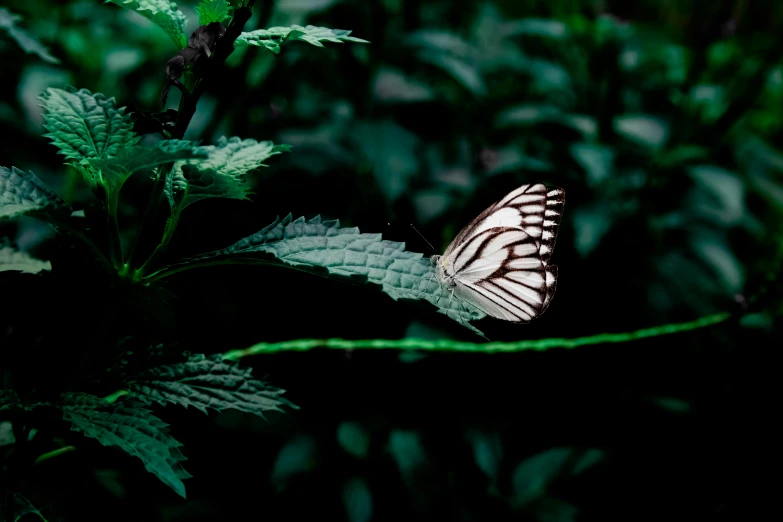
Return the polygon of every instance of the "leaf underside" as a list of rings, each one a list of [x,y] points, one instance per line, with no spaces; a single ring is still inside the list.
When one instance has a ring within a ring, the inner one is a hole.
[[[185,34],[185,26],[186,16],[177,8],[176,3],[167,0],[105,0],[107,1],[134,11],[151,21],[162,29],[172,40],[179,50],[187,47],[187,38]]]
[[[88,160],[86,165],[77,167],[92,184],[99,183],[105,185],[110,193],[117,193],[129,176],[136,172],[150,169],[159,165],[183,160],[198,161],[207,157],[207,153],[195,143],[185,140],[163,140],[152,147],[134,146],[120,149],[116,155],[110,158]]]
[[[11,219],[27,214],[42,213],[65,206],[64,201],[31,172],[25,172],[13,167],[0,167],[0,219],[7,218]]]
[[[37,273],[43,270],[51,270],[51,262],[37,259],[24,252],[16,250],[10,246],[0,241],[0,272],[7,271],[18,271],[30,273]]]
[[[220,354],[205,356],[200,354],[190,356],[185,362],[154,367],[127,380],[128,388],[136,398],[147,403],[178,404],[185,407],[192,406],[206,414],[208,408],[220,412],[230,409],[234,409],[264,417],[264,411],[283,411],[282,406],[298,408],[280,395],[285,392],[252,377],[250,368],[237,365],[231,361],[223,360]]]
[[[212,22],[216,22],[221,23],[230,17],[230,13],[232,8],[226,0],[203,0],[196,6],[195,10],[199,18],[199,25],[206,25]]]
[[[280,263],[317,274],[363,280],[380,286],[382,290],[396,300],[424,300],[436,306],[439,311],[477,333],[482,334],[468,322],[481,319],[486,315],[474,306],[452,295],[450,291],[439,283],[432,262],[419,253],[405,251],[405,244],[383,240],[380,234],[360,233],[358,228],[341,228],[338,221],[322,221],[320,215],[308,221],[303,218],[293,220],[290,214],[282,220],[278,219],[260,231],[224,249],[185,259],[162,270],[197,262],[205,264],[220,259],[258,259],[260,263],[269,262],[260,255],[271,254]]]
[[[275,27],[248,32],[242,32],[235,43],[235,47],[254,46],[264,47],[276,54],[280,54],[281,46],[286,42],[299,40],[318,47],[325,47],[321,42],[344,43],[342,42],[370,43],[365,40],[350,36],[351,31],[347,30],[333,29],[308,25],[304,27],[297,25],[293,25],[289,27]]]
[[[51,54],[46,46],[45,46],[32,36],[22,29],[16,26],[16,22],[21,21],[21,16],[13,14],[4,7],[0,7],[0,29],[4,29],[12,39],[16,41],[20,48],[29,54],[35,54],[40,58],[46,62],[54,64],[59,64],[60,60]]]
[[[245,177],[249,172],[266,166],[264,162],[272,156],[286,152],[291,148],[287,145],[276,145],[270,141],[259,142],[252,139],[229,138],[221,137],[216,146],[203,146],[198,149],[207,154],[206,160],[177,162],[165,181],[164,193],[171,207],[177,207],[180,211],[189,205],[203,199],[218,197],[236,199],[246,199],[251,193]]]
[[[182,497],[186,497],[183,480],[192,476],[180,465],[186,459],[179,450],[182,445],[168,433],[168,425],[156,417],[140,403],[120,401],[109,404],[103,399],[92,395],[81,393],[67,393],[62,395],[63,401],[63,419],[72,423],[71,430],[81,432],[86,436],[95,439],[103,445],[117,447],[129,454],[141,459],[146,469],[155,475]]]

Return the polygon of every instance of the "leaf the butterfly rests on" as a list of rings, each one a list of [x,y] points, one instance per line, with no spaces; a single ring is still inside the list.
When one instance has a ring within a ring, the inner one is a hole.
[[[438,280],[460,298],[495,318],[518,323],[529,322],[542,314],[550,303],[556,287],[557,267],[548,265],[555,241],[564,203],[564,190],[539,184],[528,184],[517,189],[487,209],[461,231],[441,256],[432,256]]]

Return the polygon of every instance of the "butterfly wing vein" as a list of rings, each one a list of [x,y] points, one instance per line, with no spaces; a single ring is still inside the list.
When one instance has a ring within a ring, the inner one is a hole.
[[[440,278],[448,280],[459,297],[475,305],[491,316],[513,322],[528,322],[541,315],[550,303],[556,287],[557,267],[548,265],[555,241],[564,203],[564,191],[559,188],[548,187],[542,184],[530,184],[520,187],[484,211],[460,232],[443,255],[445,262]]]

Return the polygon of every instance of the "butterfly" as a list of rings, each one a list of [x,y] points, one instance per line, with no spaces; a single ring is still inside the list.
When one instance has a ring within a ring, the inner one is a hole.
[[[527,184],[518,188],[488,208],[459,232],[442,256],[436,255],[431,258],[439,282],[451,291],[454,296],[473,305],[490,316],[515,323],[529,322],[545,312],[555,292],[557,277],[557,267],[548,264],[553,249],[564,204],[564,193],[562,189],[541,184]]]

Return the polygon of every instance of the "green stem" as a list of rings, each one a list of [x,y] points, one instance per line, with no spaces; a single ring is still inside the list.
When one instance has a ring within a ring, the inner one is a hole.
[[[629,342],[646,338],[673,334],[706,327],[724,322],[733,317],[731,313],[724,312],[700,318],[690,322],[669,324],[630,332],[618,333],[608,333],[576,338],[551,338],[510,342],[498,342],[476,343],[447,340],[430,340],[410,338],[395,340],[375,339],[369,340],[321,339],[306,339],[287,341],[276,343],[259,343],[248,348],[226,352],[222,358],[233,360],[252,355],[294,351],[305,351],[316,348],[329,348],[342,350],[367,349],[384,349],[492,353],[530,351],[541,351],[556,348],[574,348],[586,345]]]
[[[107,211],[109,222],[110,230],[109,230],[112,253],[112,258],[116,269],[120,270],[123,265],[123,257],[120,233],[117,215],[118,207],[118,194],[114,194],[109,196],[107,203]]]
[[[63,447],[43,454],[39,456],[35,459],[34,464],[39,464],[45,461],[63,454],[76,450],[77,448],[73,446],[65,446]]]
[[[116,400],[125,395],[129,395],[130,393],[129,391],[122,389],[121,389],[105,397],[104,398],[105,401],[110,404],[115,402]]]
[[[205,260],[163,268],[143,278],[147,281],[157,281],[178,273],[189,270],[199,268],[222,265],[260,265],[281,266],[280,263],[264,261],[256,257],[254,258],[236,258],[213,260]],[[296,268],[294,267],[285,267],[288,268]]]
[[[124,263],[132,268],[138,251],[137,248],[141,238],[151,227],[158,209],[158,205],[164,190],[167,171],[166,168],[170,169],[172,165],[165,164],[155,169],[155,177],[153,184],[144,213],[141,226],[134,238]]]
[[[150,256],[134,273],[134,277],[137,281],[144,277],[144,273],[153,265],[153,261],[162,253],[166,250],[176,230],[182,209],[179,206],[172,209],[171,214],[166,223],[161,241],[155,248]]]

